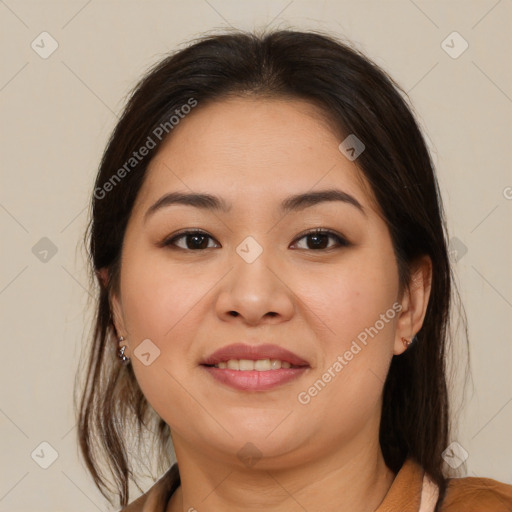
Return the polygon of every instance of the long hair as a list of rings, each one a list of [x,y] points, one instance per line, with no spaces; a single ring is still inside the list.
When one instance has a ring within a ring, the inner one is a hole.
[[[133,205],[145,177],[148,164],[166,137],[172,137],[171,117],[187,105],[197,107],[230,96],[247,96],[259,98],[294,98],[306,100],[321,108],[327,122],[345,136],[355,133],[367,147],[355,162],[372,189],[390,233],[398,267],[400,290],[407,289],[411,266],[421,255],[431,256],[433,275],[431,293],[423,325],[414,344],[402,355],[393,357],[383,392],[380,443],[386,464],[397,473],[407,456],[415,459],[441,488],[441,497],[447,485],[441,454],[448,444],[450,429],[446,364],[446,350],[450,335],[450,312],[455,286],[447,248],[448,237],[442,202],[432,160],[419,127],[405,98],[406,94],[383,70],[353,46],[324,33],[281,30],[261,34],[237,31],[205,36],[162,60],[150,69],[133,90],[104,152],[92,194],[90,222],[84,239],[90,260],[90,279],[96,286],[95,316],[83,382],[79,385],[78,440],[86,465],[101,493],[111,501],[109,494],[114,493],[123,507],[129,502],[129,480],[137,481],[134,465],[137,458],[127,435],[134,434],[139,448],[145,431],[150,433],[159,458],[159,468],[166,468],[172,448],[169,427],[151,407],[140,390],[131,366],[121,367],[116,358],[117,343],[110,307],[112,294],[119,291],[120,259],[124,234]],[[149,136],[153,147],[146,156],[134,158],[134,152],[148,143]],[[108,282],[100,281],[97,271],[108,269]],[[110,489],[108,476],[113,478],[116,489]]]

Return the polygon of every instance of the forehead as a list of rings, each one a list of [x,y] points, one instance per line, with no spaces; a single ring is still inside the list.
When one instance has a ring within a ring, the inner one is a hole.
[[[273,197],[279,200],[286,195],[303,192],[317,188],[341,187],[367,205],[371,202],[369,187],[358,167],[341,153],[338,148],[343,136],[321,109],[306,101],[295,99],[231,98],[198,106],[175,127],[148,166],[146,179],[139,195],[140,202],[151,201],[159,195],[172,190],[207,192],[225,197],[235,204],[238,198],[269,201]]]

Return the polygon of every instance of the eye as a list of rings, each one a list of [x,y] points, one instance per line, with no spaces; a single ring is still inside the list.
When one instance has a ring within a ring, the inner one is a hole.
[[[188,231],[183,231],[163,241],[160,246],[172,246],[184,250],[201,250],[221,246],[213,238],[205,232],[198,230],[190,230]],[[307,239],[306,247],[297,247],[302,250],[328,250],[337,247],[350,245],[348,241],[340,235],[332,231],[318,228],[304,234],[296,240]],[[215,242],[219,245],[209,245],[210,240]],[[334,240],[334,244],[329,245],[329,240]],[[185,241],[180,246],[179,241]]]
[[[191,231],[184,231],[165,240],[162,244],[162,246],[174,246],[184,250],[202,250],[214,247],[209,245],[209,240],[214,240],[211,236],[204,232],[196,230]],[[185,241],[184,246],[177,243],[177,241],[184,239]]]
[[[296,240],[307,239],[306,243],[307,247],[299,247],[300,249],[321,250],[326,250],[341,246],[346,246],[350,245],[348,241],[340,235],[332,231],[318,228],[305,234]],[[334,240],[335,244],[328,247],[329,239]],[[308,242],[312,242],[309,245]]]

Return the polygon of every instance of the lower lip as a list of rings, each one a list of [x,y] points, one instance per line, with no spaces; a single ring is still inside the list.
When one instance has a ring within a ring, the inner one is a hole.
[[[307,367],[293,368],[263,371],[251,370],[245,371],[225,369],[209,366],[202,366],[210,375],[218,381],[235,389],[247,391],[263,391],[268,390],[298,378],[306,371]]]

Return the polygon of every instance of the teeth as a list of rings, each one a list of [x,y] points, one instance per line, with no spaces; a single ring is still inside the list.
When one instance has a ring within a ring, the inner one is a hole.
[[[271,369],[272,369],[271,363],[270,359],[263,359],[265,360],[260,360],[254,361],[254,369],[258,371],[267,371]],[[280,362],[276,360],[276,365]]]
[[[230,369],[234,370],[238,370],[240,369],[239,360],[229,360],[227,363],[227,368]]]
[[[264,371],[275,370],[283,368],[291,368],[291,364],[288,362],[275,359],[250,360],[244,359],[238,360],[232,359],[225,362],[220,362],[214,366],[223,369],[228,369],[244,371],[256,370],[257,371]]]

